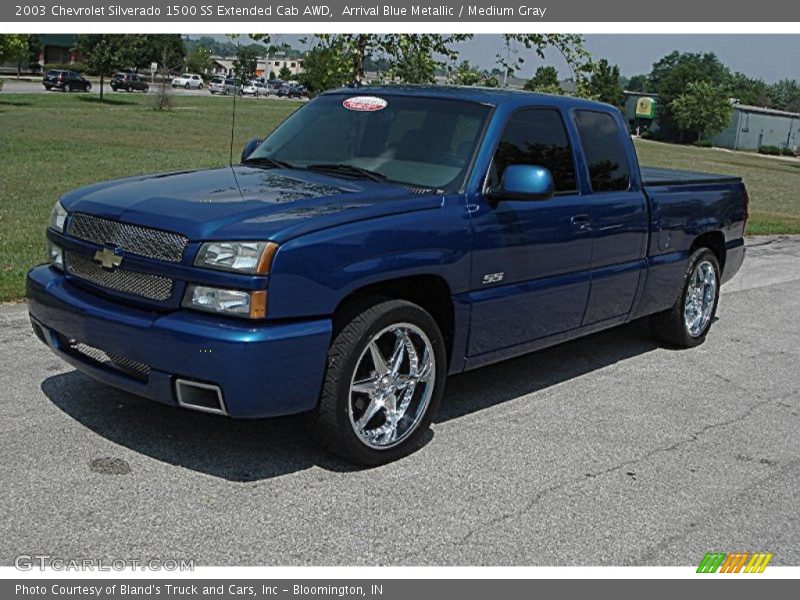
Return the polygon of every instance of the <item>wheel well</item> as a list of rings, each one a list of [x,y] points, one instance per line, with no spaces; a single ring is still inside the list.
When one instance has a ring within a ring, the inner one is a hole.
[[[433,275],[420,275],[400,278],[376,283],[355,290],[341,301],[334,312],[334,332],[338,331],[347,324],[350,320],[369,306],[386,299],[397,299],[406,300],[422,307],[433,317],[445,338],[448,362],[451,356],[454,327],[454,310],[450,288],[443,278]]]
[[[704,247],[710,249],[715,255],[719,263],[720,271],[724,271],[726,252],[724,235],[718,231],[703,233],[695,239],[690,249],[690,254],[696,250]]]

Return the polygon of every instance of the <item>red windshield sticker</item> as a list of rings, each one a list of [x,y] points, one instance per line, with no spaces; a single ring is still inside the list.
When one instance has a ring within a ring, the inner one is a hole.
[[[361,112],[371,112],[381,110],[387,107],[387,101],[381,98],[372,96],[361,96],[344,99],[343,105],[346,109]]]

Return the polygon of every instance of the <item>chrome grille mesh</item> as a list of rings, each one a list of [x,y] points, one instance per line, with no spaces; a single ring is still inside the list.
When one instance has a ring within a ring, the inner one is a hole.
[[[180,262],[189,239],[179,234],[120,222],[94,216],[83,213],[72,213],[67,229],[67,234],[74,237],[99,244],[116,246],[128,253],[169,262]]]
[[[120,371],[131,377],[144,382],[148,380],[150,372],[149,365],[107,352],[100,349],[57,334],[61,349],[65,352],[74,356],[85,359],[105,367]]]
[[[165,301],[170,298],[173,286],[173,280],[159,276],[131,271],[120,268],[111,270],[103,268],[99,263],[79,254],[65,251],[64,256],[65,269],[68,274],[99,286],[120,292],[157,301]]]

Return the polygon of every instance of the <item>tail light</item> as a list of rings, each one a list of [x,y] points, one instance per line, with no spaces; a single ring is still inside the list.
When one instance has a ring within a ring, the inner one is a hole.
[[[745,233],[748,220],[749,220],[749,207],[750,199],[746,187],[743,194],[744,198],[744,207],[743,230],[743,234]]]

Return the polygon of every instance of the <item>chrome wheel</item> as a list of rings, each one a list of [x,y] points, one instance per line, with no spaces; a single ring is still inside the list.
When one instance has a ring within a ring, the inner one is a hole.
[[[411,435],[423,419],[435,387],[436,366],[433,347],[427,335],[418,327],[409,323],[398,323],[385,328],[372,338],[358,360],[350,382],[348,404],[348,411],[350,422],[359,440],[368,447],[376,449],[387,449],[399,444]]]
[[[716,300],[717,282],[716,270],[711,262],[705,260],[698,263],[689,279],[684,304],[684,321],[686,329],[690,336],[697,337],[703,334],[708,326],[712,317]]]

